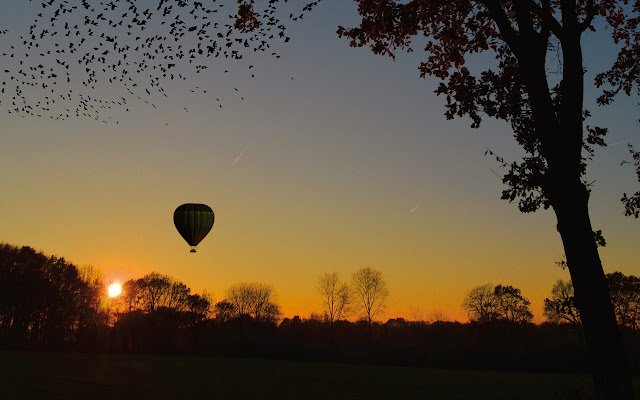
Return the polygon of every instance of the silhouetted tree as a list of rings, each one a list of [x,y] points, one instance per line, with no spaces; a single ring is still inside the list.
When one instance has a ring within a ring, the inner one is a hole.
[[[116,351],[137,352],[172,352],[190,350],[194,350],[193,343],[196,330],[209,317],[211,306],[211,297],[205,293],[201,295],[191,293],[191,289],[183,283],[169,276],[153,272],[137,279],[130,279],[123,284],[123,294],[117,301],[120,305],[116,320],[113,326],[112,338],[114,342],[113,347]]]
[[[628,276],[620,272],[614,272],[606,274],[607,281],[611,295],[612,302],[616,317],[617,323],[622,327],[636,331],[640,330],[640,278],[633,275]],[[551,299],[545,299],[545,314],[550,322],[558,322],[564,320],[575,325],[581,325],[580,315],[573,302],[573,287],[570,282],[559,281],[553,286]]]
[[[281,312],[279,307],[275,302],[275,293],[273,287],[267,284],[256,282],[250,283],[241,283],[231,286],[227,291],[227,295],[225,301],[229,303],[233,306],[232,310],[234,317],[245,315],[252,316],[256,321],[263,322],[274,323],[280,318]]]
[[[490,284],[487,284],[471,289],[467,295],[463,303],[463,307],[467,313],[470,320],[482,323],[491,323],[502,321],[519,324],[524,323],[529,323],[533,320],[533,315],[529,309],[530,301],[524,297],[519,289],[506,285],[500,285],[494,286]]]
[[[623,327],[636,331],[640,331],[640,277],[632,275],[626,275],[620,272],[614,272],[606,275],[614,309],[618,324]]]
[[[495,298],[494,295],[494,288],[492,284],[485,284],[471,289],[465,298],[462,307],[467,313],[470,320],[477,321],[483,323],[488,323],[497,320],[498,316]]]
[[[152,273],[134,281],[137,287],[137,293],[141,298],[142,308],[147,312],[152,312],[161,307],[169,307],[171,293],[173,285],[170,277],[156,273]]]
[[[355,306],[359,308],[370,327],[375,316],[383,312],[386,305],[386,301],[389,294],[387,284],[383,277],[381,272],[371,267],[365,267],[353,273],[351,286],[355,300]]]
[[[223,300],[215,304],[214,309],[214,313],[216,320],[217,320],[223,323],[227,321],[235,316],[235,308],[231,301]]]
[[[206,293],[201,294],[203,295],[195,294],[188,294],[185,302],[186,310],[196,316],[197,316],[198,320],[203,320],[209,317],[211,312],[212,297]]]
[[[348,285],[345,283],[341,283],[337,272],[325,273],[318,278],[317,289],[322,298],[322,302],[326,319],[330,323],[340,319],[347,315],[349,311],[349,307],[351,303],[351,297]]]
[[[0,342],[53,347],[58,347],[75,343],[81,332],[97,322],[98,299],[101,290],[99,281],[89,279],[85,281],[76,266],[68,262],[63,258],[48,256],[29,247],[17,247],[7,244],[0,244]]]
[[[79,299],[82,303],[80,308],[82,311],[78,323],[79,331],[90,329],[98,329],[108,324],[108,311],[105,305],[104,300],[105,284],[100,270],[90,264],[79,268],[79,274],[80,278],[85,284],[87,289],[84,296]]]
[[[193,313],[195,318],[201,320],[207,317],[210,311],[211,301],[209,296],[205,295],[191,294],[191,289],[186,286],[183,282],[178,281],[171,277],[154,272],[137,279],[130,279],[123,284],[123,291],[122,300],[125,312],[140,311],[147,313],[152,313],[162,308],[178,312],[188,312]]]
[[[91,324],[96,295],[104,296],[105,288],[96,269],[87,268],[79,269],[57,257],[48,257],[29,248],[0,245],[0,348],[73,349],[95,351],[145,353],[179,353],[288,358],[350,362],[383,363],[469,369],[519,369],[547,371],[583,371],[587,364],[581,343],[564,324],[501,324],[495,325],[436,322],[429,324],[392,318],[383,324],[362,320],[354,323],[344,320],[334,321],[330,336],[321,316],[306,320],[296,317],[285,319],[278,325],[246,314],[235,317],[231,314],[235,308],[229,301],[221,301],[214,306],[216,321],[206,320],[210,296],[206,294],[181,296],[174,295],[184,292],[186,286],[173,278],[158,274],[150,274],[142,278],[130,280],[126,286],[148,290],[149,286],[164,287],[167,280],[174,288],[154,297],[155,306],[152,312],[145,302],[149,297],[139,292],[138,309],[121,313],[112,327],[102,323],[99,315],[97,325]],[[485,293],[502,296],[508,300],[492,302],[496,316],[508,309],[517,310],[521,295],[518,290],[508,286],[498,286]],[[628,355],[631,360],[639,360],[640,336],[628,333],[630,348]],[[615,292],[624,294],[621,299],[630,301],[624,281],[634,283],[637,279],[627,279],[621,274],[610,274],[624,289]],[[179,304],[174,298],[186,298],[186,304]]]
[[[576,303],[583,319],[588,348],[593,361],[596,391],[601,398],[631,399],[633,395],[622,344],[596,244],[599,235],[592,227],[588,210],[590,187],[585,181],[586,166],[596,145],[603,145],[607,129],[583,124],[590,114],[583,106],[585,69],[582,57],[581,39],[584,31],[609,30],[619,53],[611,68],[597,75],[595,85],[607,87],[597,101],[608,105],[618,93],[638,92],[640,56],[639,19],[640,0],[528,0],[524,1],[468,0],[439,1],[435,0],[356,0],[363,20],[359,27],[351,29],[339,28],[339,34],[348,37],[354,46],[370,45],[375,53],[394,57],[397,50],[410,49],[413,38],[419,34],[427,37],[425,49],[430,54],[420,68],[421,75],[432,75],[443,80],[436,93],[447,96],[447,118],[469,115],[473,127],[479,126],[483,115],[507,121],[513,129],[515,138],[527,154],[522,162],[509,163],[499,159],[508,170],[502,181],[507,185],[502,198],[517,202],[521,212],[553,207],[575,290]],[[99,14],[101,10],[87,2],[82,2],[82,8],[91,13],[88,25],[101,24],[99,32],[146,28],[151,8],[133,6],[132,12],[114,21]],[[220,32],[226,40],[225,29],[236,28],[243,32],[261,32],[261,22],[277,31],[281,25],[272,19],[272,7],[264,13],[255,13],[252,0],[241,0],[230,24]],[[74,6],[65,1],[48,0],[45,4],[49,13],[24,40],[26,46],[33,46],[49,27],[48,17],[59,24]],[[34,109],[48,108],[44,99],[24,106],[23,86],[31,86],[29,73],[16,71],[18,77],[16,112],[30,113]],[[466,57],[488,51],[497,62],[476,75],[465,64]],[[113,62],[100,60],[100,56],[90,51],[85,62],[96,66],[89,69],[85,85],[95,83],[95,68],[110,68],[123,57],[117,54]],[[180,18],[168,37],[189,38],[189,34],[200,36],[208,25],[188,25]],[[560,79],[551,78],[546,69],[548,53],[557,49],[562,71]],[[153,75],[145,89],[156,90],[169,73],[174,56]],[[146,73],[155,66],[155,44],[150,46],[142,63],[124,67]],[[210,53],[207,44],[218,50],[222,45],[210,42],[179,51],[180,59]],[[92,99],[81,98],[80,103],[71,113],[91,115],[101,104]],[[271,34],[268,30],[256,39],[223,41],[222,46],[261,44]],[[73,53],[81,39],[92,34],[76,34],[79,28],[65,29],[74,42],[62,47]],[[176,6],[189,5],[195,14],[203,10],[201,3],[176,1]],[[131,86],[137,89],[135,78],[127,77],[118,64],[114,79],[132,79]],[[113,51],[123,48],[111,34],[105,41],[115,44]],[[51,76],[35,63],[24,68],[34,67],[40,75]]]
[[[518,289],[508,285],[497,285],[494,290],[494,295],[496,299],[498,313],[501,319],[514,323],[529,323],[533,320],[533,315],[529,308],[531,304],[529,300],[522,295],[520,289]]]
[[[544,314],[548,321],[554,323],[560,323],[562,322],[569,323],[575,326],[581,325],[580,316],[575,304],[572,282],[559,280],[553,285],[551,298],[544,298]]]
[[[584,124],[591,114],[584,107],[585,67],[581,44],[584,31],[600,31],[610,35],[617,57],[610,68],[596,75],[595,86],[603,88],[597,103],[610,104],[618,94],[640,93],[640,0],[534,0],[512,1],[486,0],[354,0],[362,18],[359,26],[352,28],[339,27],[338,34],[347,38],[354,47],[369,46],[374,53],[395,58],[397,51],[414,51],[414,42],[425,50],[426,58],[419,66],[421,76],[430,75],[442,80],[435,93],[446,97],[446,118],[470,116],[473,128],[478,128],[484,116],[499,119],[510,124],[515,138],[527,155],[519,162],[508,162],[496,157],[505,169],[503,199],[516,201],[521,212],[532,212],[541,208],[553,208],[575,291],[576,304],[582,317],[587,346],[591,356],[597,395],[603,399],[633,399],[633,392],[620,333],[618,329],[597,247],[600,232],[594,232],[588,209],[590,186],[585,177],[588,161],[592,159],[595,146],[604,146],[607,128]],[[479,54],[486,54],[478,69],[469,67],[466,60]],[[557,55],[559,74],[552,73],[549,54]],[[637,198],[626,207],[637,205]]]

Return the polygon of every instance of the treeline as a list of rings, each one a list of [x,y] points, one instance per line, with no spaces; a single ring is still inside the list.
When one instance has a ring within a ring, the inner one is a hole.
[[[473,288],[469,291],[462,305],[471,321],[482,323],[493,323],[501,321],[518,324],[531,323],[533,319],[533,315],[530,309],[530,302],[519,289],[508,285],[498,285],[487,284]],[[623,329],[635,332],[640,334],[640,278],[632,275],[628,276],[620,272],[615,272],[606,274],[611,300],[618,325]],[[557,324],[570,324],[581,332],[581,317],[574,298],[573,287],[570,281],[557,280],[552,288],[550,298],[544,298],[544,315],[548,323]]]
[[[640,334],[640,277],[631,275],[627,276],[620,272],[606,273],[606,278],[610,293],[611,300],[618,325],[624,329],[631,330]],[[567,281],[558,280],[554,285],[552,289],[552,297],[544,300],[544,313],[546,317],[550,322],[559,323],[568,323],[578,328],[581,326],[581,318],[580,313],[576,306],[571,282]]]
[[[341,283],[336,273],[323,274],[318,281],[317,289],[323,300],[323,313],[308,318],[284,318],[275,299],[273,287],[262,283],[241,283],[231,286],[220,301],[214,303],[207,293],[195,294],[184,283],[165,275],[154,273],[124,282],[122,295],[114,300],[105,298],[105,286],[99,274],[92,268],[78,268],[62,258],[47,256],[30,248],[1,244],[0,249],[0,349],[68,350],[92,352],[198,354],[240,357],[261,357],[350,362],[383,363],[453,368],[585,371],[588,366],[569,282],[557,282],[550,298],[545,301],[545,314],[551,322],[535,325],[531,323],[530,303],[516,287],[501,285],[484,285],[470,290],[463,304],[470,318],[470,323],[408,321],[401,318],[391,319],[383,324],[372,319],[383,307],[389,293],[381,273],[371,268],[363,268],[353,273],[351,284]],[[610,282],[623,289],[611,289],[617,314],[623,316],[630,363],[636,372],[640,371],[640,341],[637,313],[640,297],[635,278],[616,273],[609,276]],[[345,315],[360,316],[360,321],[351,322],[344,319]]]
[[[103,286],[101,281],[93,279],[93,274],[87,269],[88,274],[84,274],[75,266],[69,263],[63,258],[47,256],[28,247],[19,248],[6,244],[0,244],[0,342],[5,346],[39,348],[63,348],[82,341],[83,335],[106,323],[106,313],[102,312],[100,305],[103,294]]]

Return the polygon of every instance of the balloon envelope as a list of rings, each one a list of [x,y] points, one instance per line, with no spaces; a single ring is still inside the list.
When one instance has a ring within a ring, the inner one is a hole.
[[[215,217],[213,210],[209,206],[202,204],[187,203],[179,206],[174,213],[174,223],[178,231],[188,244],[193,247],[197,246],[206,236],[213,227]],[[194,248],[191,252],[195,252]]]

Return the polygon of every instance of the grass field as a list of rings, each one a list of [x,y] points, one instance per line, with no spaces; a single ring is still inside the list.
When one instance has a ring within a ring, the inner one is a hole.
[[[382,366],[368,366],[264,360],[169,356],[136,356],[6,352],[0,354],[0,399],[192,399],[446,399],[587,399],[592,390],[591,378],[583,375],[466,371]]]

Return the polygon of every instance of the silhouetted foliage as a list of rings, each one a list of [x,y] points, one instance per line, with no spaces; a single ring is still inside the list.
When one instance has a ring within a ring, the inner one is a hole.
[[[575,305],[575,301],[573,291],[573,287],[569,281],[557,280],[552,289],[552,297],[544,299],[544,314],[548,321],[555,323],[569,323],[575,326],[581,325],[580,315]]]
[[[104,286],[98,272],[90,267],[79,269],[60,258],[46,256],[28,247],[19,248],[0,244],[0,349],[78,350],[95,352],[196,354],[241,357],[260,357],[357,363],[375,363],[473,369],[514,369],[530,371],[583,371],[588,365],[581,340],[569,324],[533,324],[507,322],[520,320],[513,316],[527,303],[516,288],[498,285],[484,292],[504,300],[491,303],[496,317],[493,323],[415,322],[393,317],[384,323],[364,320],[355,322],[335,319],[332,324],[320,316],[308,319],[298,317],[285,318],[278,324],[280,313],[268,312],[276,308],[272,286],[257,283],[233,285],[228,291],[230,300],[222,300],[213,307],[213,319],[209,317],[210,296],[193,295],[185,284],[169,276],[153,273],[128,281],[121,298],[109,300],[104,308]],[[637,288],[637,278],[613,273],[612,293],[618,293],[629,311],[637,298],[629,294],[629,288]],[[626,337],[629,349],[627,356],[635,370],[640,372],[640,334],[629,328]],[[107,309],[116,318],[112,326],[106,317]]]
[[[517,203],[519,210],[526,213],[551,207],[555,214],[574,288],[576,304],[583,320],[586,343],[591,356],[597,396],[602,398],[633,399],[631,377],[626,367],[622,337],[617,327],[597,246],[600,235],[594,235],[588,208],[591,185],[586,176],[588,162],[593,158],[596,147],[605,146],[608,129],[585,123],[592,115],[584,106],[586,64],[583,59],[582,44],[585,32],[600,32],[607,35],[617,56],[609,68],[597,73],[592,86],[602,88],[597,101],[599,105],[611,104],[618,94],[640,94],[640,0],[536,0],[510,1],[488,0],[355,0],[361,20],[355,27],[339,27],[338,34],[348,40],[353,47],[369,46],[373,53],[395,58],[397,52],[424,48],[424,61],[419,64],[419,75],[434,77],[441,81],[435,92],[446,98],[445,113],[446,118],[470,117],[472,128],[477,128],[486,117],[504,121],[510,125],[515,139],[526,154],[521,160],[510,162],[488,150],[504,169],[502,199]],[[625,194],[623,199],[627,214],[635,215],[637,197],[628,198]],[[479,55],[483,61],[471,68],[468,62]]]
[[[193,319],[198,320],[202,320],[208,317],[210,311],[211,303],[210,298],[206,294],[200,295],[191,293],[191,289],[187,287],[184,283],[176,280],[169,276],[156,273],[151,273],[141,278],[128,280],[123,285],[123,293],[121,297],[117,302],[120,303],[121,311],[130,312],[135,312],[152,313],[161,309],[170,310],[174,312],[191,314]]]
[[[621,337],[617,329],[597,246],[600,235],[594,235],[588,209],[591,184],[586,181],[587,162],[593,158],[595,146],[604,146],[607,128],[584,124],[591,114],[583,105],[585,68],[581,44],[585,31],[609,33],[618,55],[610,68],[597,74],[593,85],[602,89],[598,104],[610,104],[618,94],[640,93],[640,0],[518,1],[478,0],[407,0],[355,0],[363,21],[355,28],[339,27],[338,34],[349,39],[352,46],[370,46],[374,53],[394,57],[397,50],[413,51],[413,40],[419,35],[428,57],[419,66],[420,75],[431,75],[442,81],[435,93],[446,96],[446,118],[468,116],[476,129],[484,116],[507,121],[527,156],[511,163],[496,157],[505,169],[503,199],[516,202],[523,213],[553,207],[575,289],[576,304],[583,319],[587,343],[595,370],[598,396],[632,399],[631,379],[625,367]],[[273,37],[288,40],[274,7],[278,0],[259,2],[265,9],[256,11],[254,0],[238,0],[228,20],[218,25],[207,18],[219,10],[213,5],[184,1],[157,1],[157,9],[135,0],[96,5],[86,1],[75,4],[62,0],[43,1],[43,11],[21,43],[28,50],[35,49],[44,38],[66,37],[53,52],[40,50],[23,66],[8,68],[11,80],[11,112],[65,118],[74,115],[98,118],[100,110],[127,103],[125,97],[104,102],[94,96],[74,93],[64,82],[69,80],[68,61],[56,58],[57,53],[80,54],[81,71],[87,72],[81,83],[93,91],[98,78],[96,72],[105,72],[108,81],[123,84],[130,95],[147,96],[154,92],[164,95],[163,82],[174,77],[172,70],[176,63],[221,55],[237,60],[245,49],[264,51]],[[42,86],[70,105],[54,112],[51,105],[60,99],[44,95],[39,99],[26,95],[25,89]],[[476,74],[467,66],[467,58],[486,52],[495,61]],[[637,215],[637,195],[622,198],[626,214]],[[548,72],[549,54],[557,55],[559,75]],[[140,45],[122,44],[122,37],[134,36]],[[154,20],[166,29],[151,33]],[[66,18],[84,12],[80,23]],[[132,53],[143,56],[128,62],[125,56]],[[42,63],[42,59],[53,58],[60,64]],[[207,63],[194,62],[198,73]],[[170,46],[171,39],[182,44]],[[11,49],[11,57],[21,53]]]
[[[214,305],[214,311],[215,319],[223,323],[229,320],[234,317],[235,309],[234,305],[230,302],[226,300],[222,300]]]
[[[114,307],[117,315],[111,334],[111,342],[110,347],[112,351],[137,352],[181,352],[193,347],[194,332],[210,316],[211,298],[206,294],[192,294],[190,288],[183,283],[169,276],[156,273],[151,273],[139,278],[126,281],[123,285],[123,292],[120,298],[114,300]]]
[[[76,266],[59,257],[45,255],[29,247],[17,247],[7,244],[0,244],[0,343],[30,346],[37,346],[61,348],[78,342],[84,334],[95,327],[102,319],[99,300],[101,295],[102,285],[98,277],[88,275],[82,276]]]
[[[625,208],[625,215],[629,216],[633,216],[636,218],[640,218],[640,191],[636,191],[633,195],[627,195],[625,192],[621,200]],[[628,144],[628,148],[632,158],[632,162],[634,166],[636,176],[639,183],[640,181],[640,151],[635,151],[634,147],[630,144]]]
[[[467,313],[471,321],[486,324],[500,322],[505,322],[518,324],[529,323],[533,320],[533,315],[529,309],[530,301],[522,295],[520,290],[511,286],[505,285],[498,285],[487,284],[473,288],[469,291],[463,303],[463,307]]]
[[[626,275],[620,272],[606,273],[606,277],[617,322],[623,328],[636,331],[640,331],[640,278],[633,275]],[[573,288],[570,282],[557,281],[552,290],[552,299],[544,299],[545,305],[545,315],[550,322],[556,323],[562,321],[566,321],[576,325],[581,325],[580,315],[574,304],[573,293]]]
[[[607,273],[607,280],[616,317],[619,325],[625,328],[640,332],[640,277],[632,275],[626,275],[620,272]]]

